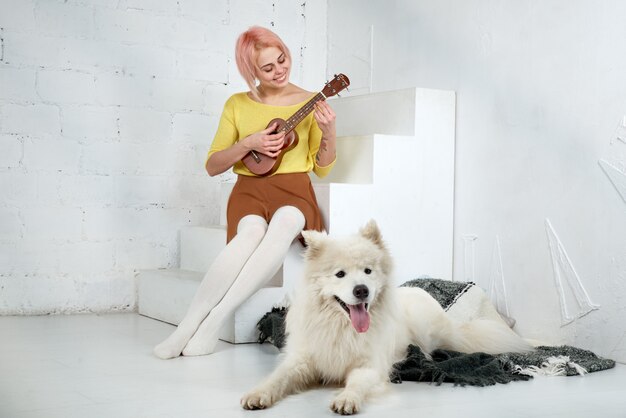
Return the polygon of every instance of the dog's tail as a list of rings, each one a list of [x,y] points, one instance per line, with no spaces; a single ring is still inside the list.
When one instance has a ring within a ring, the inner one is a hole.
[[[444,348],[467,353],[478,352],[483,352],[489,354],[498,354],[508,352],[525,352],[532,351],[534,348],[531,344],[518,335],[503,322],[487,319],[477,319],[468,322],[460,323],[454,323],[450,330],[444,338]]]

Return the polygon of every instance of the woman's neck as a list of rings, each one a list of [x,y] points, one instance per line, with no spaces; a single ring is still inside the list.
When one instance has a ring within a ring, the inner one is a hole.
[[[288,84],[286,87],[276,88],[261,86],[258,87],[259,97],[264,103],[269,103],[280,102],[284,100],[284,98],[290,95],[289,93],[291,84]]]
[[[286,106],[300,103],[308,98],[312,94],[290,83],[285,87],[276,89],[259,87],[259,97],[263,103],[271,105]]]

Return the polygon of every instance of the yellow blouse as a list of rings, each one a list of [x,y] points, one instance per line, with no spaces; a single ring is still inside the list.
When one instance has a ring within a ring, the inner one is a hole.
[[[228,148],[238,141],[254,133],[265,129],[270,121],[275,118],[281,118],[286,120],[299,110],[310,98],[298,104],[287,106],[277,106],[260,103],[253,100],[243,91],[233,95],[226,101],[216,134],[207,156],[207,161],[214,153]],[[294,128],[298,135],[299,141],[295,148],[285,153],[279,167],[272,175],[277,174],[305,172],[314,171],[318,177],[324,177],[329,173],[334,165],[335,161],[324,167],[317,165],[316,155],[320,147],[322,133],[311,112]],[[234,173],[249,176],[256,176],[240,161],[233,166]]]

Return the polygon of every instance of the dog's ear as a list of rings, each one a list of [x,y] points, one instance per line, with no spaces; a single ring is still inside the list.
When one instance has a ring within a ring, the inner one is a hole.
[[[320,232],[313,230],[306,230],[302,231],[302,235],[305,241],[307,247],[305,253],[305,258],[309,260],[317,258],[321,252],[322,246],[323,248],[323,243],[327,236],[327,233]]]
[[[389,252],[387,249],[382,237],[382,235],[375,221],[371,219],[365,226],[360,229],[360,235],[369,240],[375,244],[382,252],[383,256],[381,259],[381,265],[382,269],[386,274],[390,274],[392,269],[393,262]]]
[[[360,234],[367,239],[371,241],[379,247],[384,248],[384,243],[382,239],[382,236],[378,227],[375,221],[372,218],[368,223],[359,230]]]

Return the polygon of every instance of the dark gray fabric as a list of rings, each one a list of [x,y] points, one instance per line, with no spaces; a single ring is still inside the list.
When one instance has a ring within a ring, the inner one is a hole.
[[[543,346],[537,347],[535,351],[528,353],[506,353],[497,356],[499,360],[506,368],[513,369],[516,365],[525,368],[532,366],[539,367],[551,357],[565,356],[569,357],[569,361],[583,367],[590,373],[612,368],[615,366],[615,361],[599,357],[591,351],[565,345],[561,346]],[[569,365],[565,365],[565,371],[567,376],[571,376],[579,374],[575,368]]]
[[[447,311],[456,301],[463,294],[468,291],[471,287],[476,285],[472,282],[460,282],[424,277],[407,281],[399,287],[418,287],[426,291]]]
[[[528,380],[533,377],[519,373],[518,368],[525,368],[532,366],[539,368],[551,357],[567,356],[569,361],[583,367],[589,372],[595,372],[615,367],[615,361],[601,358],[590,351],[568,346],[549,347],[545,346],[539,347],[533,352],[527,353],[507,353],[496,355],[491,355],[483,353],[473,353],[467,354],[446,350],[435,350],[431,355],[433,359],[428,359],[417,346],[410,345],[405,359],[395,364],[390,375],[390,380],[395,383],[402,383],[402,381],[416,381],[440,384],[446,382],[453,383],[459,385],[485,386],[522,380]],[[565,375],[569,376],[578,375],[578,371],[570,365],[565,365]]]
[[[282,308],[273,308],[272,311],[266,313],[257,324],[257,328],[259,331],[258,343],[263,343],[267,341],[280,349],[285,345],[285,317],[288,310],[282,306]]]
[[[531,379],[531,376],[513,373],[502,364],[496,356],[483,353],[475,353],[467,354],[446,350],[435,350],[431,355],[431,359],[427,358],[418,346],[409,345],[406,358],[394,365],[390,374],[390,380],[394,383],[402,383],[402,381],[416,381],[440,384],[447,382],[462,386],[468,385],[475,386],[487,386],[499,383],[505,384],[514,381]]]

